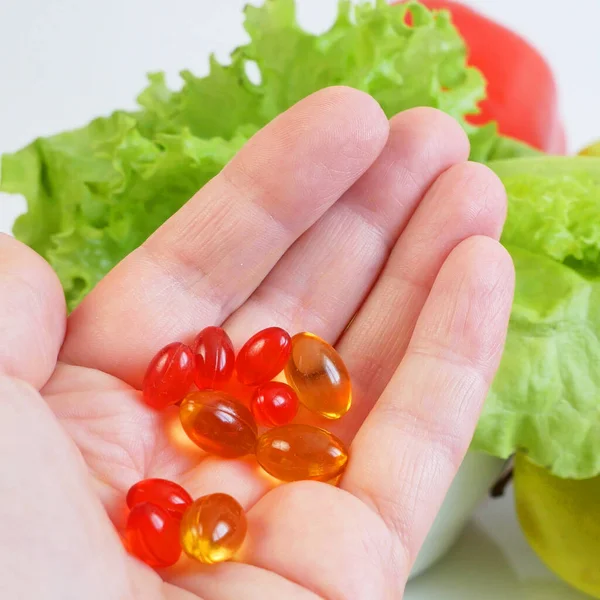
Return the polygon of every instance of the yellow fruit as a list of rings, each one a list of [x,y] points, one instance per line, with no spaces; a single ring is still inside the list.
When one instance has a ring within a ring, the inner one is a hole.
[[[514,477],[516,508],[520,523],[528,542],[544,563],[559,576],[574,587],[596,598],[600,598],[600,477],[584,480],[559,479],[553,476],[546,470],[535,465],[523,455],[516,455]]]
[[[599,157],[600,155],[600,141],[598,141],[580,151],[578,154],[582,156],[594,156]]]

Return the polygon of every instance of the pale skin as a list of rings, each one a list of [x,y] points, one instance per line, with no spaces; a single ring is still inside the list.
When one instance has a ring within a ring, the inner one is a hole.
[[[396,600],[402,597],[410,568],[464,455],[502,351],[513,292],[513,264],[498,240],[506,212],[502,183],[485,166],[468,163],[468,140],[453,119],[433,109],[411,109],[388,121],[375,100],[358,91],[332,87],[303,100],[258,133],[223,170],[145,243],[110,272],[68,319],[58,279],[40,256],[8,236],[0,237],[0,597],[15,600],[138,600],[316,600]],[[146,364],[158,349],[174,340],[189,341],[203,327],[222,323],[238,348],[255,331],[275,324],[292,332],[312,331],[336,346],[354,379],[354,404],[346,418],[325,425],[350,444],[350,462],[338,487],[314,481],[280,485],[261,474],[252,460],[227,461],[203,455],[172,436],[176,408],[159,414],[141,403],[140,387]],[[217,491],[231,494],[248,510],[248,535],[236,561],[209,567],[186,561],[158,574],[127,554],[120,541],[125,493],[132,484],[146,477],[163,477],[182,483],[194,497]]]

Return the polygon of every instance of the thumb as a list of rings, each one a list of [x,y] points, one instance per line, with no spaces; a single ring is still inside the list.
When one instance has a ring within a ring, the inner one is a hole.
[[[46,598],[101,600],[131,597],[125,552],[112,525],[93,489],[90,477],[81,456],[37,391],[22,381],[0,375],[0,520],[2,527],[0,538],[0,597],[13,599]]]
[[[0,234],[0,338],[2,342],[0,346],[0,375],[4,374],[25,381],[38,390],[42,387],[54,370],[58,353],[63,342],[66,326],[66,311],[64,297],[59,280],[47,262],[31,249],[6,234]]]

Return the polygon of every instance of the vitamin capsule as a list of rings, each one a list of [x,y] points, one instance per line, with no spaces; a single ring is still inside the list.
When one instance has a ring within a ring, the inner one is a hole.
[[[296,393],[290,386],[284,383],[276,381],[272,381],[259,386],[256,390],[252,399],[251,408],[254,416],[257,422],[267,427],[281,426],[289,423],[293,420],[297,413],[299,405],[299,401]]]
[[[179,520],[171,516],[162,507],[146,502],[134,506],[130,512],[127,520],[125,532],[125,541],[129,552],[150,566],[156,568],[163,568],[175,564],[181,555],[180,534]]]
[[[301,424],[291,424],[269,430],[259,437],[256,448],[256,457],[263,469],[276,478],[283,481],[311,480],[330,481],[342,473],[346,466],[348,459],[348,453],[342,441],[329,432],[313,426]]]
[[[195,382],[198,389],[221,389],[231,378],[235,364],[235,357],[233,345],[228,335],[222,328],[210,326],[204,329],[197,335],[192,346],[195,356]]]
[[[247,529],[246,517],[243,509],[235,499],[228,495],[220,493],[217,493],[198,498],[186,511],[181,522],[180,535],[181,546],[187,555],[203,563],[211,564],[225,561],[233,557],[243,543]]]
[[[253,416],[248,408],[226,392],[214,390],[206,390],[192,393],[185,398],[180,407],[180,417],[183,428],[190,439],[206,452],[227,458],[238,457],[253,453],[257,436],[257,427]]]
[[[258,332],[248,340],[240,350],[236,362],[236,368],[239,381],[246,385],[259,385],[269,381],[282,371],[290,355],[291,347],[291,339],[288,333],[279,327],[271,327]]]
[[[159,507],[168,512],[170,516],[180,519],[184,511],[193,501],[191,497],[184,488],[173,482],[164,479],[150,478],[138,482],[131,487],[126,497],[127,506],[131,509],[136,505],[148,502]]]
[[[301,403],[311,410],[329,419],[336,419],[341,417],[349,410],[352,398],[350,377],[346,367],[336,350],[320,338],[312,334],[305,332],[293,336],[291,355],[285,367],[285,375],[288,382],[295,390]]]
[[[164,347],[157,353],[148,366],[143,383],[143,399],[147,404],[156,409],[163,409],[182,400],[189,390],[193,382],[194,374],[194,356],[191,348],[184,344],[176,342]]]

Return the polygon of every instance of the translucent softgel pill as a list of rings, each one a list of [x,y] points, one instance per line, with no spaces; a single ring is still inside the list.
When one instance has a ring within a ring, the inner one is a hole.
[[[154,357],[147,368],[142,387],[144,402],[154,408],[160,410],[165,408],[182,400],[189,390],[193,382],[194,376],[194,354],[189,346],[176,342],[163,347]]]
[[[127,504],[130,509],[139,504],[148,502],[157,506],[165,510],[172,516],[176,518],[180,518],[187,507],[192,503],[192,499],[185,489],[174,482],[168,480],[156,478],[151,478],[140,481],[132,486],[129,490],[126,499]]]
[[[227,494],[217,493],[198,498],[185,512],[181,522],[180,532],[181,546],[187,555],[201,562],[211,564],[225,561],[231,559],[240,548],[245,538],[247,527],[244,510],[236,500]]]
[[[236,362],[236,370],[239,381],[246,385],[258,385],[268,382],[282,371],[290,355],[291,341],[289,334],[283,329],[276,327],[271,327],[258,332],[248,340],[240,350]]]
[[[312,334],[304,332],[293,336],[291,355],[285,367],[285,375],[288,382],[295,390],[301,403],[311,410],[329,419],[337,419],[344,415],[350,408],[352,399],[351,383],[348,371],[342,359],[335,349],[320,338]]]
[[[197,335],[192,346],[195,356],[195,382],[198,389],[223,389],[231,378],[235,364],[235,358],[233,345],[228,335],[222,328],[212,326],[204,329]]]
[[[206,390],[190,393],[180,405],[180,418],[183,428],[188,436],[194,443],[207,452],[226,458],[240,457],[254,452],[257,435],[257,428],[255,420],[249,409],[229,394],[223,391]]]
[[[342,441],[332,434],[322,429],[313,426],[300,424],[290,424],[269,430],[259,437],[256,448],[256,457],[263,469],[276,478],[283,481],[312,480],[329,481],[340,475],[345,469],[348,459],[348,452]]]
[[[179,537],[179,524],[180,520],[173,517],[164,509],[149,502],[145,502],[134,506],[129,513],[125,530],[125,542],[129,552],[150,566],[157,568],[163,568],[175,564],[181,555],[181,549]]]

